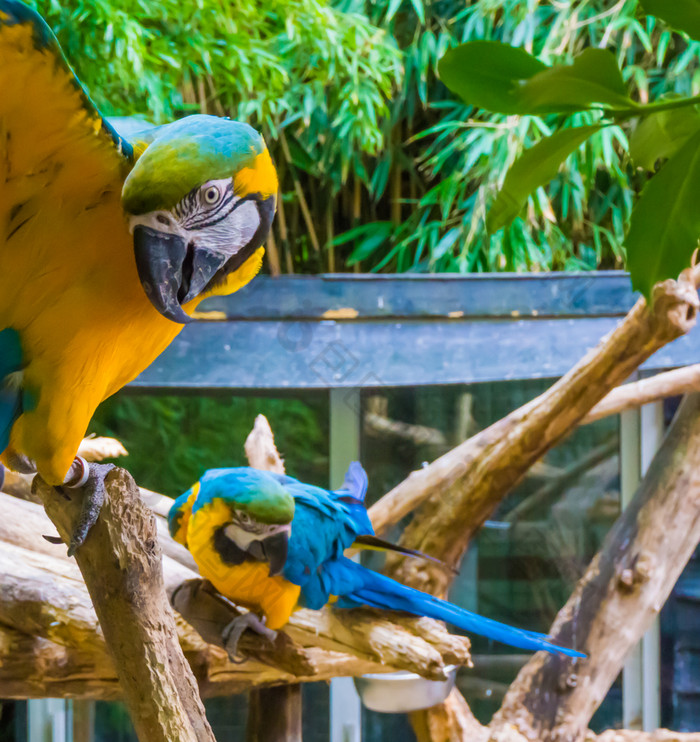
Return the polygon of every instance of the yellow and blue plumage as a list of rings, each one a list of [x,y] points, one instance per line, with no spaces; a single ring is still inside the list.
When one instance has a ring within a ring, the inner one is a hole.
[[[173,340],[200,301],[207,296],[232,293],[252,279],[261,266],[264,241],[274,213],[277,185],[276,173],[262,138],[248,125],[211,116],[193,116],[149,130],[127,142],[101,117],[65,60],[53,34],[37,14],[17,0],[0,0],[0,453],[2,462],[14,469],[38,471],[48,483],[62,484],[81,471],[74,457],[96,406],[147,367]]]
[[[244,467],[209,470],[195,486],[175,501],[168,516],[171,535],[190,550],[202,576],[210,581],[220,593],[234,601],[264,615],[268,629],[280,629],[297,607],[303,605],[317,610],[330,602],[340,608],[367,606],[380,609],[401,611],[448,622],[468,632],[479,634],[519,648],[554,652],[576,657],[584,656],[577,651],[553,644],[545,635],[512,627],[472,613],[455,605],[403,585],[345,557],[344,550],[357,545],[400,549],[375,538],[364,504],[368,477],[356,461],[351,465],[341,490],[330,491],[300,482],[294,478]]]

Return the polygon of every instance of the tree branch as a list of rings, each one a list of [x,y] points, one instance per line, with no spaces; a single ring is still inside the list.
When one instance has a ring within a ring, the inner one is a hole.
[[[118,675],[123,695],[139,739],[145,742],[198,742],[215,739],[207,721],[194,676],[179,646],[174,618],[166,597],[154,516],[140,500],[137,487],[126,471],[115,468],[106,477],[107,494],[100,516],[82,547],[77,551],[76,560],[88,589]],[[34,481],[35,488],[64,541],[68,539],[80,509],[80,498],[74,489],[68,501],[37,476]]]
[[[581,424],[587,424],[608,416],[612,415],[669,397],[700,390],[700,363],[657,374],[650,378],[628,383],[614,389],[605,397],[582,419]]]
[[[586,660],[578,660],[539,653],[528,662],[509,689],[501,709],[492,722],[492,740],[500,739],[499,730],[516,728],[525,738],[551,742],[582,739],[589,721],[622,667],[626,655],[639,640],[668,597],[677,579],[700,540],[700,394],[695,394],[684,401],[647,474],[633,500],[608,534],[602,547],[557,618],[550,633],[553,641],[580,649],[589,656]]]

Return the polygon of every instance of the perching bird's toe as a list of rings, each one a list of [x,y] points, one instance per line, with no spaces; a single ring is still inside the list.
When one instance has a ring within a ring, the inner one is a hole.
[[[240,661],[237,655],[238,644],[242,635],[246,629],[251,629],[257,633],[266,637],[270,642],[274,642],[277,636],[277,632],[268,628],[265,624],[265,619],[260,619],[254,612],[249,612],[238,616],[234,619],[226,626],[222,632],[222,637],[223,643],[231,661]]]
[[[63,485],[82,489],[83,498],[81,510],[77,523],[73,530],[68,549],[68,555],[73,556],[78,549],[82,546],[90,530],[97,520],[103,505],[106,493],[105,478],[110,471],[115,468],[113,464],[92,464],[87,465],[87,477],[81,477],[78,483],[74,485]]]

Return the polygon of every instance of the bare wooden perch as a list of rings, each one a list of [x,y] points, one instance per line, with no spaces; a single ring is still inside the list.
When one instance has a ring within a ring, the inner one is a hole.
[[[83,439],[78,450],[78,454],[91,462],[99,462],[109,458],[117,458],[127,456],[128,452],[121,442],[116,439],[108,437],[99,437],[91,435]]]
[[[284,462],[278,451],[274,442],[274,437],[269,423],[264,415],[258,414],[255,420],[253,429],[245,441],[245,453],[251,467],[281,474],[285,474]]]

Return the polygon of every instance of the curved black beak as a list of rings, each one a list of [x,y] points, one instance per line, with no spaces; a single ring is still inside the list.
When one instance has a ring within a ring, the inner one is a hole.
[[[261,543],[266,560],[269,562],[269,576],[271,577],[281,573],[286,563],[288,548],[288,532],[281,532],[264,539]]]
[[[182,305],[199,295],[226,260],[226,256],[219,255],[205,248],[188,245],[181,236],[158,231],[143,225],[137,225],[134,229],[134,250],[138,274],[145,292],[156,309],[165,317],[175,322],[186,324],[193,319],[183,311]]]

